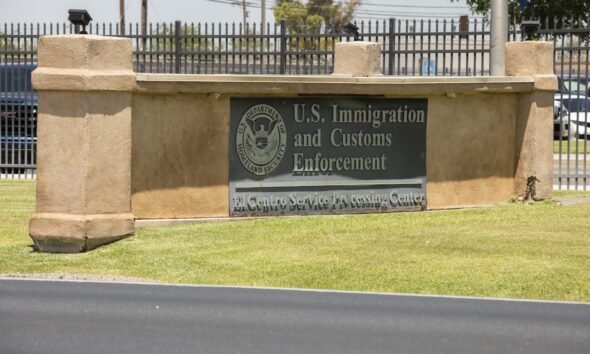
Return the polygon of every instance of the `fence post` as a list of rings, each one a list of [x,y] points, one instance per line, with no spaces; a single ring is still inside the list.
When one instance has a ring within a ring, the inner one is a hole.
[[[287,43],[286,32],[286,20],[281,20],[280,27],[280,41],[281,45],[280,52],[280,74],[282,75],[286,74],[286,47]]]
[[[393,76],[394,58],[394,46],[395,36],[394,38],[395,30],[395,19],[390,17],[389,22],[389,37],[388,58],[388,74]]]
[[[180,51],[181,31],[181,21],[177,20],[176,22],[175,20],[175,73],[178,74],[180,73],[181,63]]]

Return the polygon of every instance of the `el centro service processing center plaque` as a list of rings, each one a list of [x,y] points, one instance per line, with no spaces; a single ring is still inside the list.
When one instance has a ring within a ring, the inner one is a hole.
[[[230,216],[325,214],[425,209],[427,99],[394,99],[339,96],[333,97],[267,98],[263,97],[232,98],[230,104],[230,164],[229,168]]]

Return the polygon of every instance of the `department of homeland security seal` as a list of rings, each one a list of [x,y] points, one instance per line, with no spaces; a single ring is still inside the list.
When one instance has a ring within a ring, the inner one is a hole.
[[[273,171],[279,164],[285,154],[287,139],[285,124],[281,116],[277,110],[270,106],[265,104],[258,104],[248,109],[241,119],[237,128],[236,141],[237,153],[242,164],[247,170],[256,175],[263,176]]]

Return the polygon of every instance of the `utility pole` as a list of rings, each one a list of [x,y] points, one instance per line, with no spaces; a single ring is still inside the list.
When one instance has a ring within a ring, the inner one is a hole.
[[[243,6],[243,33],[246,34],[248,33],[247,22],[247,7],[246,0],[242,0]]]
[[[120,17],[119,21],[120,25],[120,33],[121,35],[125,35],[125,0],[119,0],[119,5]]]
[[[265,34],[266,20],[266,0],[261,0],[261,22],[262,26],[261,33],[263,35]]]
[[[490,55],[490,76],[505,76],[505,43],[507,42],[508,34],[508,5],[506,0],[491,0],[491,32]]]
[[[260,32],[263,37],[265,35],[266,23],[266,0],[261,0],[261,30]],[[261,48],[260,46],[262,53],[264,50],[264,38],[262,37],[260,42],[261,46]]]
[[[142,40],[141,39],[142,46],[141,48],[143,52],[145,49],[147,38],[146,39],[147,25],[147,0],[142,0],[141,7],[141,32]]]

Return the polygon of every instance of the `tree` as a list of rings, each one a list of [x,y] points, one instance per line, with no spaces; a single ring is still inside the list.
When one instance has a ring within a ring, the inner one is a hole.
[[[0,32],[0,49],[3,51],[10,51],[14,49],[14,46],[9,43],[8,38],[8,37],[3,34],[4,33]]]
[[[287,27],[297,32],[301,32],[305,26],[307,22],[307,10],[303,4],[298,0],[278,0],[273,8],[273,13],[277,21],[286,21]]]
[[[213,37],[215,33],[220,34],[223,26],[219,24],[200,23],[196,25],[183,24],[180,29],[180,44],[182,51],[201,52],[207,52],[216,51],[223,47],[221,40],[216,47]],[[164,23],[162,27],[158,29],[156,39],[153,43],[150,41],[151,50],[157,50],[165,52],[173,52],[176,44],[175,25]],[[203,34],[207,31],[207,35]]]
[[[525,0],[509,0],[508,9],[511,23],[515,24],[519,24],[522,20],[534,18],[539,20],[542,28],[559,28],[587,26],[589,22],[590,10],[590,1],[586,0],[533,0],[529,1]],[[474,13],[482,15],[487,19],[489,15],[491,0],[449,0],[452,2],[460,2],[465,1]],[[523,10],[521,7],[521,2],[525,5]]]
[[[292,32],[301,33],[305,31],[310,32],[317,30],[324,24],[327,31],[335,33],[341,31],[343,25],[351,21],[355,10],[360,5],[360,0],[347,0],[343,2],[331,0],[308,0],[305,5],[299,0],[277,0],[276,4],[273,8],[274,15],[277,20],[285,20]]]
[[[273,8],[274,15],[277,20],[285,20],[288,29],[291,34],[319,34],[323,25],[326,33],[341,33],[344,25],[352,20],[354,12],[360,3],[360,0],[347,0],[343,3],[332,0],[308,0],[305,4],[300,0],[277,0],[276,4]],[[297,37],[293,36],[290,40],[290,45],[297,50],[303,50],[332,49],[337,39],[328,37],[318,36],[317,37],[311,36]],[[303,55],[304,63],[307,59],[307,55]]]
[[[0,32],[0,52],[14,52],[18,51],[22,49],[25,50],[29,50],[36,51],[36,41],[32,39],[26,39],[28,38],[21,39],[17,37],[20,32],[15,36],[12,34],[8,35]]]

